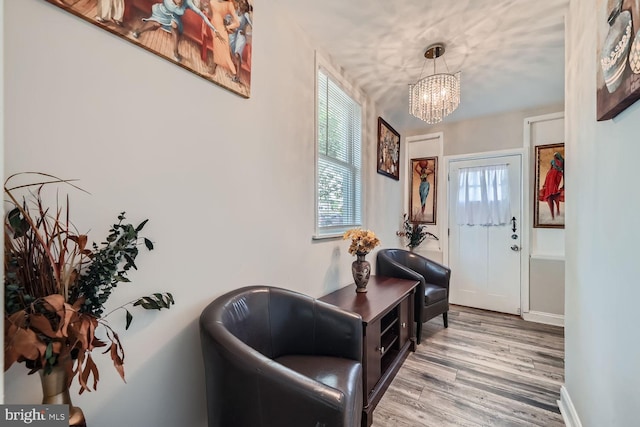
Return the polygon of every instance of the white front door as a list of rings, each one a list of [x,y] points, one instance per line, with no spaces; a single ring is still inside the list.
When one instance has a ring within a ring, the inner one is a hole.
[[[522,202],[521,198],[522,182],[522,156],[517,154],[470,160],[450,160],[449,165],[449,264],[452,270],[450,286],[450,303],[512,314],[520,314],[521,262],[521,216]],[[458,225],[456,214],[458,195],[459,170],[463,168],[508,164],[511,211],[510,218],[515,219],[507,224],[498,226]]]

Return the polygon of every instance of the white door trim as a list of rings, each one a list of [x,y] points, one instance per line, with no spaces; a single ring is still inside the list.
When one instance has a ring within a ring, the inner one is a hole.
[[[530,189],[532,180],[531,175],[532,157],[532,125],[536,123],[564,118],[564,112],[559,112],[524,118],[523,141],[523,170],[522,168],[523,188],[522,193],[524,202],[522,217],[526,228],[527,240],[523,244],[523,255],[525,255],[524,251],[526,250],[526,256],[523,256],[523,262],[526,266],[523,265],[523,275],[526,268],[526,280],[522,280],[522,290],[521,297],[522,301],[521,305],[522,313],[530,313],[530,293],[529,272],[531,249],[529,235],[532,229],[533,222],[532,218],[533,204],[532,197]],[[525,320],[537,321],[538,317],[534,315]]]
[[[443,256],[448,251],[447,224],[446,219],[448,206],[446,192],[447,188],[446,183],[447,171],[445,166],[444,149],[444,132],[434,133],[405,137],[405,148],[402,156],[404,168],[404,177],[403,200],[404,212],[409,212],[409,188],[412,171],[408,166],[410,161],[409,156],[409,144],[424,141],[429,141],[436,140],[439,148],[438,156],[437,197],[436,230],[435,234],[439,237],[439,249],[443,252]],[[443,263],[446,263],[443,257]]]
[[[486,159],[511,155],[518,155],[522,156],[521,174],[522,173],[521,185],[522,183],[520,204],[521,208],[521,223],[517,226],[520,232],[521,242],[521,257],[520,304],[521,316],[525,306],[524,302],[526,293],[527,312],[528,311],[529,291],[529,266],[530,246],[529,241],[530,235],[529,231],[530,227],[528,205],[523,202],[528,199],[529,194],[526,183],[529,175],[529,164],[527,152],[524,148],[513,149],[458,155],[445,156],[446,172],[446,194],[449,194],[450,188],[449,172],[451,168],[451,163],[455,161],[461,161]],[[444,264],[449,265],[449,214],[444,217],[444,233],[446,243],[442,244],[444,252],[443,257]],[[447,200],[447,209],[449,205]]]
[[[408,145],[411,143],[430,140],[438,140],[439,148],[439,158],[443,160],[443,148],[444,132],[438,132],[436,133],[426,134],[408,137],[405,138],[405,149],[403,154],[404,176],[404,188],[403,199],[405,212],[409,211],[409,184],[412,172],[409,168],[405,167],[410,163]],[[441,165],[440,168],[438,179],[440,179],[444,173]]]

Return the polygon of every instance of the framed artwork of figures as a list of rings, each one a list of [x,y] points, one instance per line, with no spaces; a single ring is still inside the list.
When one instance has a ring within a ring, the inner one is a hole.
[[[392,128],[389,124],[380,117],[378,117],[378,125],[377,158],[377,172],[399,181],[399,165],[400,143],[400,134]]]
[[[432,224],[436,224],[437,190],[437,180],[438,166],[437,157],[427,157],[411,159],[410,163],[411,171],[409,203],[410,209],[410,222],[415,223]]]
[[[203,78],[246,98],[250,96],[251,78],[253,11],[253,0],[65,0],[44,0],[129,42],[139,46]]]
[[[564,228],[565,222],[565,211],[564,200],[565,202],[564,160],[565,152],[563,143],[559,144],[553,144],[536,146],[535,165],[535,186],[534,193],[536,196],[534,203],[534,228]]]
[[[597,17],[598,23],[597,70],[597,121],[612,119],[640,98],[640,3],[636,0],[598,0],[598,10]]]

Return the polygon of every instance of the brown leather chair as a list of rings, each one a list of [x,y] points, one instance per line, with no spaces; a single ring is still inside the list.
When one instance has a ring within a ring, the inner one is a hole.
[[[254,286],[235,290],[219,297],[205,308],[200,317],[200,332],[205,368],[208,427],[359,427],[363,408],[362,355],[362,321],[360,316],[292,291],[268,286]]]
[[[415,319],[417,323],[417,344],[421,342],[422,324],[442,313],[444,326],[448,328],[449,292],[449,286],[451,270],[447,267],[412,252],[400,249],[383,249],[377,252],[377,262],[376,275],[408,279],[421,281],[416,291],[415,310]]]

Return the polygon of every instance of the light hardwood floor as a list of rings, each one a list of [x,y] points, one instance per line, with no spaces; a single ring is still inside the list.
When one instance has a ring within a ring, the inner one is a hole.
[[[560,388],[564,381],[564,328],[523,321],[520,317],[452,305],[449,312],[449,329],[444,329],[441,316],[424,324],[422,344],[407,359],[375,410],[373,417],[373,427],[513,426],[564,426],[557,403],[560,397]]]

